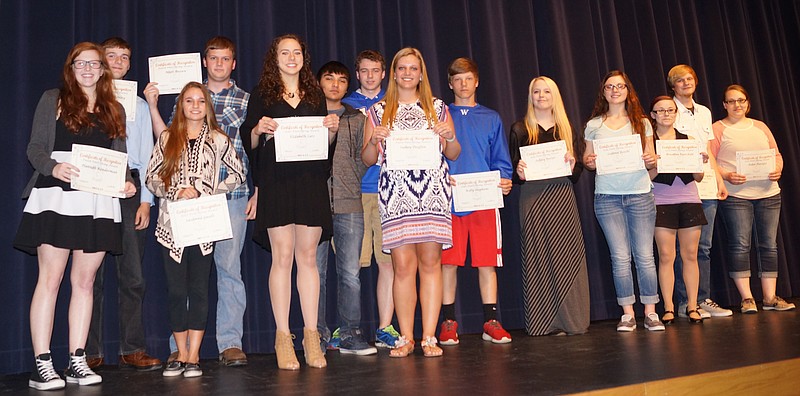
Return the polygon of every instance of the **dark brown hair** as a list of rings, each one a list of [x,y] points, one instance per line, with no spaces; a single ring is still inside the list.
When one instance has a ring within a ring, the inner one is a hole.
[[[110,48],[118,48],[127,49],[128,51],[132,51],[130,44],[125,40],[119,37],[110,37],[103,41],[100,45],[104,50]]]
[[[380,52],[373,50],[362,50],[357,56],[354,63],[355,70],[358,71],[360,67],[360,62],[365,59],[376,62],[380,63],[382,70],[386,70],[386,64],[385,59]]]
[[[646,144],[646,133],[643,121],[648,119],[645,115],[637,94],[627,74],[619,70],[611,71],[602,79],[595,102],[590,119],[603,116],[609,111],[609,105],[604,94],[605,86],[607,82],[611,77],[618,76],[622,77],[627,87],[627,94],[625,106],[633,131],[640,136],[643,149]]]
[[[292,34],[287,34],[275,38],[272,42],[263,62],[263,67],[257,89],[263,100],[265,107],[269,106],[282,100],[285,89],[278,66],[277,53],[277,49],[280,42],[287,39],[291,39],[296,41],[300,44],[303,55],[303,63],[299,77],[299,89],[300,97],[308,102],[312,107],[316,107],[322,100],[322,92],[311,68],[311,61],[306,44],[298,35]]]
[[[218,50],[227,49],[231,51],[233,60],[237,59],[236,58],[236,47],[233,41],[227,37],[221,36],[216,36],[209,39],[206,43],[205,48],[203,53],[205,58],[210,50]]]
[[[463,73],[472,72],[474,76],[476,81],[479,81],[479,76],[478,67],[476,63],[472,60],[468,58],[462,57],[456,59],[452,61],[448,68],[448,82],[452,82],[452,79],[455,75]]]

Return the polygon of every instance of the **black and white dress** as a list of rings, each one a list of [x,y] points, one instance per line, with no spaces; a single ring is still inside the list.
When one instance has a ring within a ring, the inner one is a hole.
[[[40,174],[27,201],[14,243],[14,247],[30,254],[36,254],[38,245],[47,244],[60,248],[83,251],[88,253],[106,251],[116,254],[122,253],[121,228],[121,215],[119,199],[87,192],[73,190],[69,184],[53,177]],[[51,157],[60,163],[69,162],[73,144],[91,145],[111,149],[113,140],[97,126],[85,128],[76,134],[71,133],[62,121],[58,120],[55,130],[55,141]],[[99,122],[94,115],[90,115],[95,126]]]

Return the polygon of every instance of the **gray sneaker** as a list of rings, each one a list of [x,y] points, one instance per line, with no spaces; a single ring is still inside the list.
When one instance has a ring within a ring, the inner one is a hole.
[[[732,316],[733,314],[732,310],[720,307],[717,303],[712,300],[707,298],[699,303],[699,308],[708,313],[710,317],[725,317]]]
[[[687,305],[688,304],[684,303],[679,304],[677,313],[679,317],[684,318],[688,318],[687,311]],[[703,308],[703,303],[699,303],[697,310],[700,315],[702,319],[707,319],[712,317],[712,314],[704,309]],[[723,316],[722,314],[717,316]],[[707,300],[710,301],[712,300]]]
[[[665,331],[665,326],[661,321],[657,313],[653,313],[646,314],[644,321],[644,326],[647,330],[652,331]]]
[[[377,354],[377,348],[368,344],[364,339],[360,329],[355,329],[348,332],[342,332],[339,347],[339,352],[343,354],[352,354],[361,356]]]
[[[636,323],[634,317],[625,313],[621,318],[621,319],[617,326],[617,332],[633,332],[636,328]]]

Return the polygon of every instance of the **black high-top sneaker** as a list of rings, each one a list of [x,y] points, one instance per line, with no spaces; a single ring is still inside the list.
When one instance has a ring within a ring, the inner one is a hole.
[[[54,368],[50,351],[35,357],[35,362],[36,368],[32,373],[29,382],[29,387],[39,390],[48,390],[63,389],[65,386],[65,382],[58,374]]]
[[[84,349],[80,348],[75,351],[75,353],[70,353],[69,366],[65,373],[66,381],[70,383],[76,383],[80,385],[90,385],[97,384],[102,382],[102,377],[93,372],[87,365],[85,353]]]

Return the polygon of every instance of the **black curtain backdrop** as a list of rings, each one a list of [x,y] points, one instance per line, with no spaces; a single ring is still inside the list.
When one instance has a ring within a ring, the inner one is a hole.
[[[8,55],[0,65],[4,94],[0,96],[0,117],[6,125],[0,156],[9,187],[1,200],[0,255],[4,258],[0,283],[0,374],[30,371],[32,360],[28,310],[38,271],[36,259],[11,247],[24,205],[19,194],[33,171],[25,155],[35,105],[43,91],[59,85],[59,72],[69,48],[78,41],[99,41],[118,34],[133,45],[132,69],[126,78],[138,81],[140,93],[148,81],[147,57],[167,54],[202,51],[205,41],[215,35],[226,35],[238,43],[237,66],[233,77],[248,92],[256,84],[267,47],[276,35],[293,32],[306,38],[315,68],[332,59],[350,65],[360,49],[378,49],[390,60],[399,47],[416,46],[423,52],[435,94],[450,102],[453,97],[447,86],[446,67],[451,60],[464,55],[476,60],[481,69],[478,102],[497,110],[507,127],[525,115],[528,82],[537,75],[549,75],[559,84],[570,118],[580,135],[603,75],[611,69],[625,69],[644,103],[668,90],[664,75],[674,64],[690,63],[700,77],[696,100],[710,107],[716,120],[725,116],[721,105],[723,88],[732,83],[744,84],[752,96],[752,117],[765,121],[773,131],[786,163],[781,183],[783,202],[780,230],[778,293],[783,296],[800,296],[800,271],[796,263],[798,232],[791,225],[800,220],[795,204],[800,198],[798,142],[800,95],[796,72],[800,69],[800,3],[792,1],[698,1],[576,0],[494,1],[490,0],[388,1],[333,0],[329,1],[132,1],[44,1],[4,0],[0,2],[0,47]],[[576,188],[586,245],[591,292],[591,318],[598,321],[618,316],[606,243],[592,212],[594,173],[584,172]],[[271,256],[252,242],[245,243],[242,273],[247,287],[244,351],[255,353],[272,353],[275,327],[268,298],[267,279]],[[498,271],[500,318],[508,329],[523,328],[517,193],[513,191],[506,200],[503,219],[505,267]],[[162,358],[167,356],[168,319],[164,305],[166,290],[160,253],[151,234],[144,263],[147,291],[144,309],[148,351]],[[464,332],[480,332],[482,317],[476,271],[468,268],[460,272],[457,309]],[[717,223],[712,260],[712,297],[723,305],[738,305],[738,294],[726,274],[724,228],[720,218]],[[115,363],[118,340],[114,260],[107,260],[105,349],[108,362]],[[70,290],[68,273],[61,287],[51,347],[58,361],[65,361],[67,352],[67,304]],[[370,333],[378,326],[374,292],[377,270],[375,265],[362,271],[363,328]],[[212,307],[202,357],[215,357],[214,324],[215,311]],[[294,333],[301,332],[302,323],[296,292],[290,316]],[[335,298],[329,298],[328,323],[335,326]],[[165,118],[172,107],[172,95],[160,100]],[[335,293],[334,268],[330,269],[328,290]],[[753,290],[760,299],[760,283],[754,281]],[[150,232],[157,214],[153,209]]]

